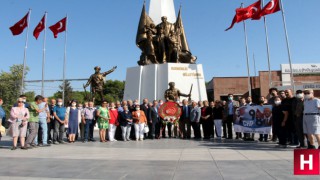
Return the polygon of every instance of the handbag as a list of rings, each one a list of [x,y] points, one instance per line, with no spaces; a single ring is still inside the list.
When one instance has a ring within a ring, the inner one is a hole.
[[[143,131],[145,132],[143,133],[148,133],[149,132],[149,128],[148,125],[145,125]]]
[[[4,126],[0,125],[0,133],[1,135],[4,134],[2,135],[6,134],[6,130]]]

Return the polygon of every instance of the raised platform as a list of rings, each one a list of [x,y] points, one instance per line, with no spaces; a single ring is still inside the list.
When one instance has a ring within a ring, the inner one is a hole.
[[[175,82],[177,88],[183,93],[188,94],[190,90],[192,83],[193,85],[192,96],[192,100],[200,101],[207,100],[207,96],[203,71],[202,65],[200,64],[169,63],[164,64],[154,64],[145,66],[141,66],[133,67],[127,69],[125,88],[124,97],[125,100],[132,99],[132,100],[137,99],[141,102],[144,98],[148,98],[150,101],[155,100],[164,100],[164,93],[168,88],[168,82]],[[182,96],[180,100],[185,99]]]

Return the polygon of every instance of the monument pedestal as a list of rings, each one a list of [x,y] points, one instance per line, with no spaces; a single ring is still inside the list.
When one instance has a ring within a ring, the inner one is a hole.
[[[200,64],[169,63],[164,64],[155,64],[143,66],[132,67],[127,69],[126,79],[125,86],[125,90],[123,99],[126,100],[130,99],[133,100],[138,99],[140,103],[144,98],[148,98],[149,101],[158,100],[164,100],[164,93],[169,87],[169,82],[175,82],[175,87],[179,89],[183,94],[189,94],[192,83],[193,87],[191,95],[191,99],[197,101],[202,100],[207,100],[207,96],[205,82],[202,65]],[[180,100],[188,98],[185,97],[180,97]]]

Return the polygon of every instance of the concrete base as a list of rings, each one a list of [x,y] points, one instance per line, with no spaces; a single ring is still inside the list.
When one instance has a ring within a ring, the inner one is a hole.
[[[166,64],[155,64],[144,66],[140,66],[128,68],[127,70],[125,87],[124,98],[126,100],[130,99],[133,100],[137,99],[141,102],[143,98],[147,98],[150,100],[164,100],[164,93],[168,88],[168,82],[175,82],[177,88],[183,93],[188,94],[190,90],[192,83],[193,85],[192,96],[192,100],[200,101],[207,100],[207,96],[205,82],[202,65],[200,64],[194,64],[172,63],[168,63]],[[184,97],[181,97],[180,100],[184,99]]]

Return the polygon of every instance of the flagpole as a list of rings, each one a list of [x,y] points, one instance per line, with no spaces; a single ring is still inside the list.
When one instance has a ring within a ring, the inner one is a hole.
[[[250,73],[249,60],[249,52],[248,47],[247,36],[246,27],[245,20],[243,21],[244,29],[245,40],[246,52],[246,59],[247,63],[248,79],[248,88],[249,96],[252,96],[251,89]],[[243,3],[241,3],[241,8],[243,7]]]
[[[253,58],[254,68],[254,72],[255,78],[257,76],[256,73],[256,65],[255,56],[253,52]]]
[[[263,16],[264,20],[264,24],[266,39],[267,55],[268,64],[269,76],[269,88],[273,87],[272,86],[272,76],[271,72],[270,57],[269,41],[268,34],[268,32],[266,18],[267,17]],[[262,8],[264,5],[264,0],[262,0]]]
[[[68,27],[67,29],[68,19],[68,15],[66,15],[66,22],[65,37],[65,42],[64,55],[63,70],[63,90],[62,95],[63,103],[65,103],[65,79],[66,63],[66,57],[67,41],[67,35]],[[65,105],[66,107],[66,104]]]
[[[295,88],[293,76],[292,66],[291,55],[289,43],[288,35],[287,31],[286,22],[284,11],[282,0],[279,0],[280,2],[282,14],[283,24],[284,24],[284,28],[286,39],[287,50],[289,62],[290,69],[290,73],[291,85],[293,88],[294,94],[295,92]]]
[[[44,34],[43,49],[43,54],[42,69],[42,82],[41,95],[44,96],[44,82],[45,66],[45,56],[46,48],[45,50],[46,42],[46,32],[47,12],[45,12],[44,25]]]
[[[30,8],[28,14],[27,27],[26,38],[24,52],[23,67],[22,78],[21,83],[20,94],[23,94],[24,92],[24,83],[26,64],[26,54],[28,43],[28,39],[29,25],[31,13],[31,9]]]

